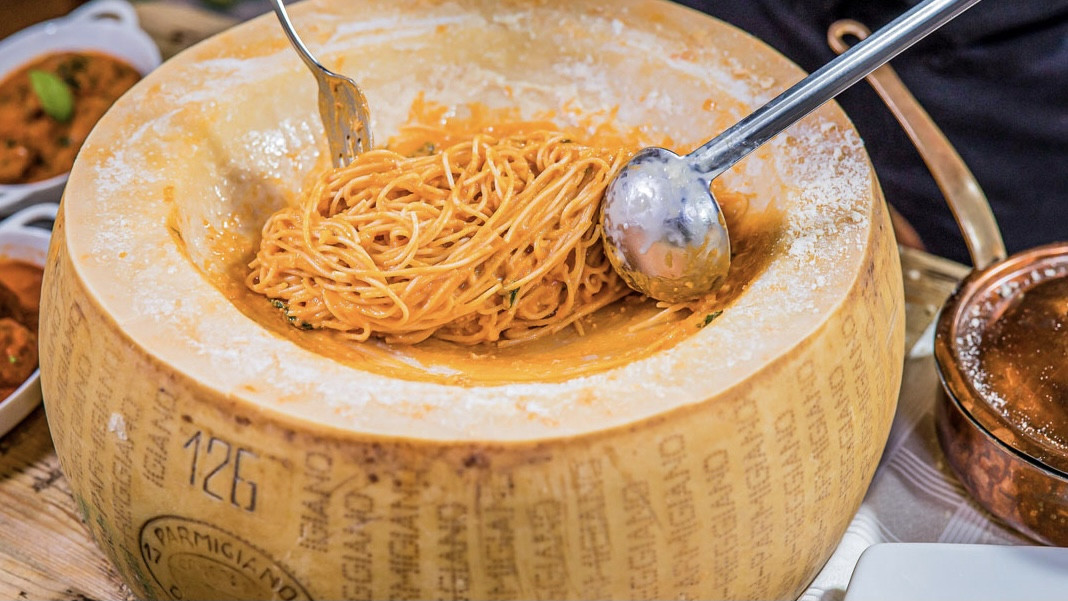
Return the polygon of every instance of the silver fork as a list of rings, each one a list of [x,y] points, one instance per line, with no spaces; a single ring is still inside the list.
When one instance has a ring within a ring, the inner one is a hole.
[[[319,88],[318,100],[320,116],[327,136],[334,167],[343,167],[352,162],[357,154],[372,149],[373,143],[367,100],[357,84],[351,79],[326,69],[309,51],[297,34],[281,0],[272,0],[275,12],[291,44],[317,80]]]

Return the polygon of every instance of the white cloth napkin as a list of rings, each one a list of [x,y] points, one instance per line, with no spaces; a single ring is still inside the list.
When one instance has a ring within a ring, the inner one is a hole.
[[[896,413],[887,444],[872,482],[861,506],[831,558],[801,597],[799,601],[841,601],[861,553],[873,544],[887,542],[919,542],[1001,544],[1037,544],[1014,531],[980,507],[968,494],[946,463],[935,433],[934,412],[940,389],[933,356],[933,324],[923,335],[906,358],[902,386]]]

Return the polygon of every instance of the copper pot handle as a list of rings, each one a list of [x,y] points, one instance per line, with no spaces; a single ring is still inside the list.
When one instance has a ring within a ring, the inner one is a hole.
[[[947,138],[907,88],[888,63],[869,74],[866,79],[890,109],[918,150],[943,194],[961,230],[975,269],[981,269],[1006,257],[1006,252],[999,228],[984,193],[973,175]],[[828,29],[828,43],[835,52],[840,54],[850,47],[847,36],[862,40],[870,34],[870,29],[857,21],[845,19],[834,22]]]

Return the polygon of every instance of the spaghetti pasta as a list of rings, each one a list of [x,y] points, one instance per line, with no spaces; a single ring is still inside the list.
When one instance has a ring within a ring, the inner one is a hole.
[[[272,299],[295,326],[336,330],[357,341],[377,336],[396,343],[416,343],[431,336],[468,345],[490,342],[509,345],[551,334],[571,325],[581,329],[581,319],[631,292],[613,270],[603,252],[597,222],[600,201],[607,184],[626,159],[626,154],[579,145],[560,132],[539,131],[494,137],[485,133],[426,156],[407,157],[383,148],[363,153],[350,165],[330,171],[297,204],[278,211],[265,223],[261,244],[246,280],[247,287]]]

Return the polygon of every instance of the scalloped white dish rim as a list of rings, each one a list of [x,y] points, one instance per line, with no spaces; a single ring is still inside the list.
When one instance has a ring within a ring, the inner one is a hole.
[[[94,0],[74,10],[66,16],[36,24],[19,31],[0,41],[0,81],[32,60],[48,53],[60,51],[95,50],[123,59],[144,76],[162,63],[159,48],[141,28],[133,6],[124,0]],[[43,180],[22,184],[0,184],[0,214],[8,214],[29,204],[59,201],[69,172]]]
[[[0,259],[22,261],[44,269],[51,236],[50,230],[31,225],[34,221],[54,220],[59,206],[51,202],[24,208],[0,223]],[[0,437],[4,436],[27,417],[42,400],[39,368],[14,391],[0,402]]]

